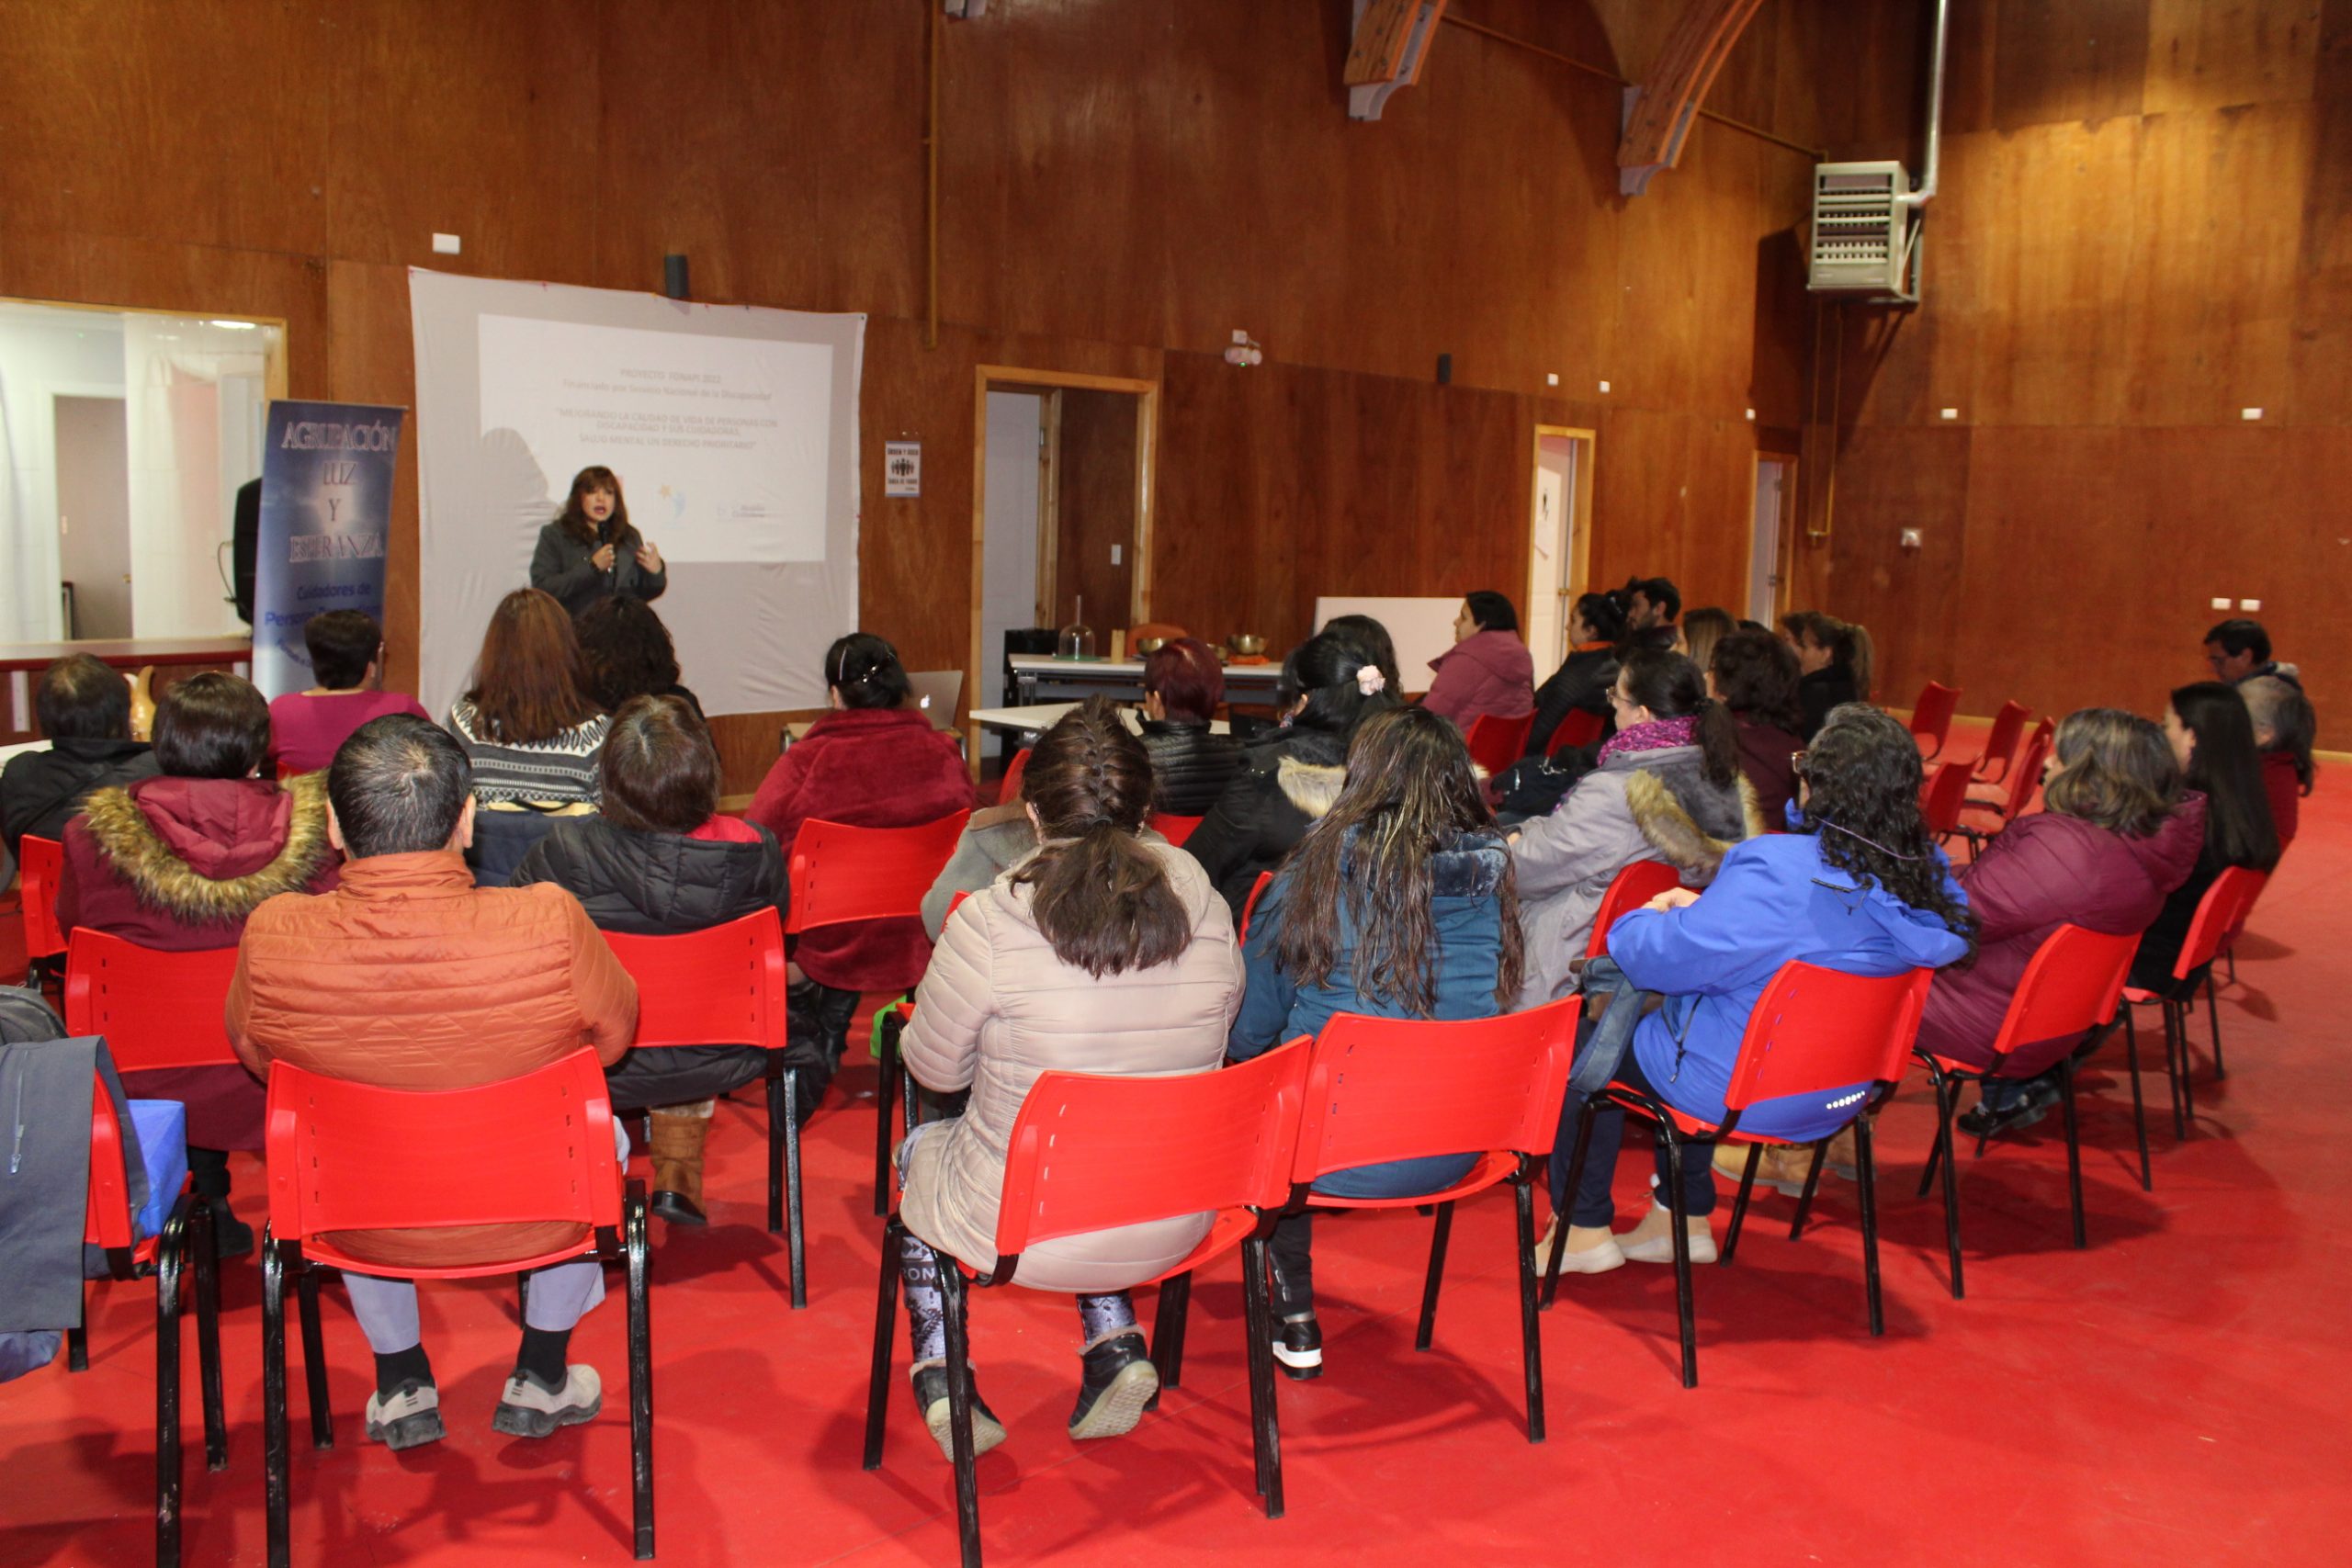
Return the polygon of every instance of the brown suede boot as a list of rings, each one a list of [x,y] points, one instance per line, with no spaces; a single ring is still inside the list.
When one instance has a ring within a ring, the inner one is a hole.
[[[656,1109],[648,1117],[650,1153],[653,1174],[650,1209],[669,1223],[698,1226],[708,1224],[701,1205],[704,1155],[709,1118],[706,1115],[667,1113]]]

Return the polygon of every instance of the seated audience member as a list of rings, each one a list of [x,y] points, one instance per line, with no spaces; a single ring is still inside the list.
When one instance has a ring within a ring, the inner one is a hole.
[[[1871,688],[1871,645],[1866,629],[1819,612],[1801,612],[1781,617],[1786,635],[1798,657],[1802,672],[1798,691],[1804,739],[1810,739],[1835,707],[1849,702],[1868,702]]]
[[[1611,696],[1619,730],[1601,749],[1599,762],[1547,816],[1529,819],[1510,840],[1524,936],[1524,982],[1516,1005],[1523,1010],[1573,992],[1600,903],[1615,874],[1638,860],[1661,859],[1677,866],[1688,883],[1710,882],[1728,845],[1765,830],[1753,794],[1740,774],[1736,727],[1728,708],[1707,696],[1702,677],[1690,661],[1678,654],[1641,651],[1627,654]]]
[[[1351,614],[1332,617],[1321,629],[1351,638],[1364,653],[1369,661],[1380,670],[1385,681],[1387,691],[1401,701],[1405,691],[1392,636],[1383,623],[1369,615]]]
[[[292,773],[324,770],[344,739],[368,720],[390,713],[405,713],[422,718],[430,716],[413,696],[382,691],[384,637],[376,619],[359,611],[344,610],[314,614],[304,623],[303,635],[316,684],[306,691],[281,695],[269,703],[273,765]]]
[[[74,654],[51,663],[41,675],[34,695],[37,721],[49,748],[11,756],[0,774],[0,835],[10,856],[18,855],[24,835],[62,840],[67,820],[80,811],[85,797],[95,788],[125,784],[154,775],[158,767],[148,742],[130,739],[131,691],[122,673],[87,654]]]
[[[2279,842],[2270,815],[2250,716],[2235,687],[2222,682],[2202,682],[2177,688],[2172,693],[2163,726],[2188,789],[2207,797],[2201,850],[2190,873],[2168,896],[2143,935],[2128,982],[2134,987],[2165,993],[2173,990],[2172,974],[2201,899],[2223,869],[2244,867],[2268,874],[2279,859]]]
[[[775,761],[759,787],[745,818],[773,833],[787,863],[803,823],[813,818],[858,827],[898,828],[931,822],[973,806],[973,788],[956,742],[920,710],[904,706],[911,687],[893,645],[873,634],[854,633],[832,643],[822,664],[831,709]],[[919,920],[865,921],[819,929],[796,939],[790,1035],[804,1092],[801,1111],[810,1113],[839,1064],[862,990],[888,985],[893,976],[921,971],[929,946]]]
[[[1454,623],[1455,645],[1429,663],[1434,674],[1421,705],[1452,720],[1465,732],[1482,714],[1510,719],[1532,711],[1532,658],[1521,637],[1515,611],[1504,594],[1480,590],[1467,595]]]
[[[159,702],[153,734],[160,776],[92,791],[84,815],[67,823],[57,913],[62,929],[86,927],[152,948],[175,952],[233,948],[249,916],[266,900],[283,892],[324,892],[336,886],[339,861],[329,834],[324,781],[311,774],[279,782],[256,777],[270,745],[269,709],[257,690],[238,676],[208,671],[168,689]],[[266,1106],[260,1085],[232,1065],[125,1072],[125,1089],[135,1098],[180,1100],[187,1105],[189,1167],[198,1193],[215,1212],[223,1255],[251,1251],[253,1232],[229,1211],[228,1151],[262,1149]]]
[[[2275,661],[2267,630],[2256,620],[2234,617],[2215,625],[2206,635],[2203,652],[2216,680],[2235,685],[2260,677],[2274,677],[2301,687],[2300,671],[2294,665]]]
[[[2239,683],[2238,689],[2247,704],[2260,761],[2264,786],[2282,854],[2299,831],[2300,798],[2312,793],[2315,773],[2312,752],[2316,738],[2315,712],[2300,686],[2282,679],[2264,675]]]
[[[1926,1049],[1974,1068],[1986,1066],[2005,1014],[2035,952],[2064,923],[2117,935],[2144,931],[2170,891],[2188,876],[2199,852],[2205,807],[2201,795],[2183,796],[2179,769],[2160,728],[2145,718],[2111,709],[2085,709],[2060,724],[2042,784],[2044,810],[2018,818],[1959,874],[1980,926],[1980,948],[1973,964],[1939,974],[1923,1015],[1918,1043]],[[2039,1121],[2060,1096],[2053,1066],[2079,1039],[2024,1043],[1959,1125],[1972,1134],[2003,1132]],[[1802,1184],[1804,1169],[1775,1173]]]
[[[1258,906],[1245,947],[1248,988],[1227,1047],[1234,1058],[1247,1060],[1286,1041],[1316,1034],[1335,1013],[1456,1021],[1490,1017],[1507,1008],[1520,987],[1520,934],[1511,868],[1461,733],[1424,709],[1407,707],[1367,717],[1351,744],[1345,784],[1329,813],[1310,828]],[[1319,1376],[1323,1355],[1311,1284],[1311,1218],[1303,1212],[1279,1220],[1271,1244],[1279,1327],[1272,1352],[1288,1377]],[[1464,1179],[1478,1156],[1470,1152],[1354,1168],[1322,1177],[1315,1190],[1340,1198],[1391,1198],[1438,1191]],[[1432,1073],[1442,1072],[1442,1045],[1433,1043]]]
[[[1807,753],[1796,829],[1731,846],[1706,892],[1672,889],[1613,926],[1608,950],[1631,992],[1619,994],[1579,1048],[1578,1083],[1614,1077],[1692,1117],[1718,1122],[1749,1016],[1778,969],[1792,960],[1868,976],[1953,964],[1972,948],[1975,922],[1918,813],[1923,765],[1909,730],[1883,712],[1853,704],[1834,713]],[[1606,1105],[1597,1113],[1578,1190],[1566,1194],[1582,1097],[1571,1088],[1551,1165],[1555,1211],[1568,1213],[1564,1272],[1603,1273],[1629,1261],[1672,1263],[1671,1217],[1661,1189],[1633,1232],[1613,1235],[1611,1187],[1624,1113]],[[1755,1134],[1801,1142],[1826,1137],[1850,1116],[1860,1083],[1815,1094],[1770,1099],[1748,1107],[1739,1125]],[[1687,1139],[1678,1172],[1659,1142],[1657,1182],[1680,1181],[1693,1263],[1714,1259],[1710,1143]],[[1642,993],[1662,994],[1662,1008],[1644,1013]]]
[[[1273,872],[1311,825],[1329,809],[1344,780],[1348,745],[1359,723],[1369,714],[1398,705],[1379,666],[1356,635],[1328,628],[1287,655],[1277,689],[1277,701],[1284,712],[1285,727],[1245,750],[1242,764],[1218,801],[1182,846],[1205,870],[1238,923],[1260,874]]]
[[[602,755],[602,813],[560,821],[525,854],[510,886],[553,883],[579,899],[599,930],[634,935],[677,936],[726,923],[769,907],[783,914],[787,894],[785,865],[773,836],[758,826],[717,813],[721,771],[701,716],[680,697],[639,695],[616,710]],[[756,1046],[737,1043],[635,1048],[606,1076],[616,1111],[648,1111],[653,1211],[671,1223],[703,1225],[702,1183],[706,1142],[718,1097],[763,1077],[767,1052]]]
[[[1140,733],[1153,767],[1155,810],[1179,816],[1204,816],[1222,794],[1239,762],[1240,748],[1229,736],[1212,733],[1211,725],[1224,694],[1224,671],[1213,649],[1197,639],[1183,637],[1163,645],[1144,658],[1145,717]]]
[[[1798,788],[1792,756],[1804,745],[1799,732],[1804,722],[1798,697],[1800,671],[1796,654],[1767,630],[1740,630],[1717,640],[1706,670],[1708,692],[1729,708],[1737,726],[1741,772],[1755,791],[1761,818],[1769,830],[1780,830]]]
[[[598,757],[611,721],[588,691],[588,672],[571,619],[554,598],[534,588],[507,593],[493,613],[474,668],[472,686],[453,705],[447,727],[468,755],[476,801],[484,809],[476,823],[468,856],[484,886],[503,886],[527,849],[547,832],[556,816],[582,814],[594,808],[602,779]]]
[[[477,808],[464,751],[445,731],[400,714],[371,720],[344,744],[323,783],[332,807],[328,830],[347,856],[342,886],[324,896],[277,897],[247,921],[226,1013],[236,1051],[257,1076],[275,1059],[330,1077],[416,1092],[477,1087],[526,1075],[587,1046],[609,1067],[628,1047],[637,1021],[636,988],[575,898],[555,886],[478,889],[462,855]],[[585,1228],[560,1222],[337,1233],[338,1247],[383,1269],[382,1275],[344,1273],[354,1314],[375,1356],[375,1389],[366,1403],[366,1435],[398,1450],[444,1436],[434,1374],[423,1346],[415,1289],[403,1269],[460,1266],[547,1254],[584,1239]],[[577,1258],[531,1271],[518,1355],[490,1423],[495,1432],[533,1438],[594,1417],[601,1406],[601,1382],[593,1367],[565,1364],[571,1327],[604,1295],[602,1265]],[[401,1130],[384,1129],[388,1148]]]
[[[672,637],[658,613],[641,598],[616,593],[597,600],[575,616],[574,626],[582,647],[588,694],[607,712],[616,713],[628,699],[643,694],[683,698],[699,717],[703,712],[694,693],[679,684],[680,670]]]
[[[1586,592],[1574,602],[1569,623],[1570,650],[1561,665],[1534,693],[1535,710],[1524,756],[1543,755],[1548,740],[1572,712],[1582,710],[1606,720],[1610,717],[1609,694],[1619,669],[1617,644],[1625,630],[1623,614],[1610,595]]]
[[[1021,863],[1038,849],[1036,829],[1019,798],[974,810],[950,858],[922,901],[922,920],[928,937],[936,943],[957,894],[970,894],[992,884],[1000,874]]]
[[[970,1090],[961,1115],[919,1124],[899,1150],[907,1238],[900,1259],[914,1355],[915,1404],[944,1453],[951,1453],[944,1321],[935,1268],[920,1241],[980,1270],[995,1266],[997,1212],[1010,1134],[1030,1086],[1046,1070],[1159,1077],[1211,1071],[1219,1064],[1242,985],[1230,914],[1200,868],[1179,850],[1139,835],[1153,787],[1146,751],[1106,701],[1095,697],[1065,716],[1039,739],[1023,779],[1022,804],[1042,842],[1034,857],[967,899],[947,920],[903,1036],[904,1063],[917,1079],[938,1093]],[[1131,1430],[1159,1385],[1126,1292],[1178,1261],[1207,1234],[1205,1213],[1051,1240],[1022,1253],[1018,1283],[1078,1295],[1082,1382],[1068,1428],[1074,1438],[1111,1438]],[[974,1438],[980,1452],[1003,1440],[1004,1427],[974,1393]]]
[[[1707,607],[1690,611],[1680,618],[1679,626],[1682,635],[1681,651],[1702,671],[1710,670],[1713,649],[1721,638],[1736,629],[1736,624],[1728,612],[1718,608]]]
[[[1623,591],[1626,611],[1626,627],[1629,632],[1672,626],[1680,615],[1681,597],[1675,584],[1668,579],[1657,577],[1649,579],[1631,578]]]

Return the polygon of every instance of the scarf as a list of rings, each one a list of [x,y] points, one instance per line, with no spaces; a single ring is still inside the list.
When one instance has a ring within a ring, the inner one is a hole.
[[[1644,752],[1694,744],[1696,716],[1656,719],[1622,729],[1603,746],[1599,755],[1599,762],[1605,764],[1612,755]]]

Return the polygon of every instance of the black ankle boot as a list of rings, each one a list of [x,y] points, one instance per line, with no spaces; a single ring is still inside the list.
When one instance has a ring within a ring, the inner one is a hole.
[[[1278,1322],[1272,1349],[1276,1364],[1285,1376],[1294,1381],[1308,1381],[1320,1377],[1323,1369],[1322,1338],[1317,1319],[1311,1311],[1303,1318],[1286,1318]]]
[[[1087,1439],[1117,1437],[1132,1430],[1160,1386],[1159,1376],[1140,1330],[1121,1333],[1082,1352],[1082,1381],[1068,1429],[1074,1439]]]
[[[918,1409],[944,1455],[952,1462],[954,1459],[949,1384],[945,1365],[935,1363],[916,1369],[911,1375],[912,1390]],[[968,1383],[974,1455],[978,1457],[1001,1443],[1007,1435],[1005,1428],[978,1394],[976,1382]]]

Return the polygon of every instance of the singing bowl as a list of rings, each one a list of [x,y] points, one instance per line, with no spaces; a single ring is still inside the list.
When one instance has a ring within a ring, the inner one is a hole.
[[[1169,639],[1157,637],[1137,639],[1133,646],[1134,652],[1139,656],[1148,655],[1158,650],[1166,645]]]
[[[1238,656],[1258,656],[1263,654],[1266,644],[1265,638],[1261,636],[1247,634],[1238,634],[1226,638],[1226,645],[1229,651]]]

